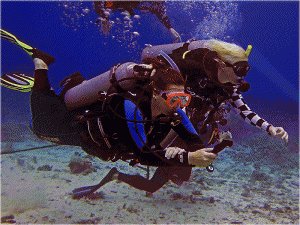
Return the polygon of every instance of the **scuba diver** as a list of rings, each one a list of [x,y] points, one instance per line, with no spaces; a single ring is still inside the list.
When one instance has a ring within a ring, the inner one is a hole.
[[[168,16],[166,12],[165,3],[164,1],[94,1],[94,7],[95,11],[100,17],[96,21],[96,23],[101,22],[101,29],[104,34],[109,34],[111,27],[109,20],[109,16],[111,11],[115,11],[119,10],[123,12],[126,16],[124,17],[129,20],[131,16],[135,15],[134,9],[138,9],[142,12],[150,12],[156,15],[161,22],[169,31],[174,38],[174,43],[181,42],[181,38],[179,34],[175,31],[171,24]]]
[[[225,139],[215,148],[205,148],[195,129],[182,109],[189,105],[191,98],[190,94],[184,93],[184,80],[180,73],[165,63],[168,59],[161,55],[154,58],[147,57],[143,59],[143,64],[129,63],[113,66],[111,70],[90,80],[85,80],[78,71],[62,81],[60,93],[56,94],[50,87],[47,72],[50,65],[56,61],[53,57],[20,41],[13,35],[1,29],[1,37],[10,41],[17,45],[27,52],[33,60],[35,66],[34,79],[25,75],[17,74],[4,74],[1,78],[1,85],[14,90],[26,92],[31,91],[30,101],[31,105],[31,128],[35,135],[43,139],[57,144],[79,146],[89,154],[97,157],[104,161],[130,160],[131,167],[138,164],[158,167],[152,179],[148,180],[140,176],[123,174],[113,168],[103,180],[98,185],[75,189],[73,193],[75,199],[91,194],[100,187],[110,181],[117,179],[137,188],[151,192],[156,191],[170,180],[179,185],[189,180],[193,166],[205,167],[212,163],[217,156],[217,152],[233,144]],[[171,142],[168,136],[174,132],[186,143],[187,149],[169,147]]]
[[[185,108],[186,113],[193,125],[198,135],[205,135],[208,131],[208,127],[211,127],[210,139],[206,145],[208,146],[213,144],[217,141],[222,141],[222,136],[225,132],[218,132],[219,125],[223,126],[227,124],[226,115],[230,110],[228,103],[239,113],[246,122],[264,130],[272,136],[288,141],[288,133],[282,128],[273,126],[253,112],[247,105],[242,97],[241,92],[245,92],[249,90],[250,84],[243,79],[249,70],[248,57],[251,50],[251,46],[245,51],[237,45],[215,40],[208,41],[199,41],[158,46],[152,46],[148,47],[143,51],[142,60],[159,56],[163,56],[161,59],[164,63],[182,74],[185,79],[185,92],[191,95],[191,102]],[[154,192],[164,184],[161,180],[177,182],[177,180],[171,179],[166,175],[163,179],[155,179],[159,177],[156,173],[150,181],[138,175],[129,175],[118,172],[114,167],[103,180],[97,185],[76,190],[75,195],[85,193],[85,190],[94,190],[115,179],[129,184],[134,187],[150,192]],[[171,147],[167,148],[166,155],[169,158],[178,156],[188,148],[184,140],[175,132],[170,132],[164,139]],[[211,164],[209,172],[213,172],[213,167]],[[157,172],[163,174],[158,167]],[[180,179],[181,183],[187,179]],[[169,169],[173,171],[174,167]]]
[[[214,39],[197,41],[192,39],[184,43],[180,43],[155,46],[149,46],[143,50],[142,59],[146,57],[154,57],[162,51],[166,53],[171,59],[169,64],[177,68],[186,80],[185,87],[185,91],[192,96],[191,102],[186,109],[187,114],[190,118],[192,123],[200,135],[205,134],[209,125],[216,127],[215,123],[217,119],[219,124],[223,126],[227,123],[225,116],[230,111],[229,104],[233,107],[238,114],[248,123],[265,131],[270,135],[284,140],[288,143],[288,133],[281,127],[274,127],[251,110],[244,100],[241,93],[249,91],[250,85],[244,79],[250,69],[248,62],[248,57],[253,46],[249,45],[246,51],[238,45],[225,42]]]

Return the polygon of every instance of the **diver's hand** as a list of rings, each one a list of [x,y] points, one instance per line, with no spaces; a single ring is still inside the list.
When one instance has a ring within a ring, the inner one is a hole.
[[[270,126],[269,131],[269,132],[271,135],[272,136],[283,139],[287,144],[288,141],[288,135],[286,131],[281,127],[276,127]]]
[[[177,147],[170,147],[166,149],[165,157],[168,159],[173,158],[178,154],[179,155],[183,153],[184,151],[185,153],[185,150]]]
[[[134,65],[133,70],[137,72],[144,71],[148,71],[153,69],[153,65],[149,64],[151,65],[145,64],[136,64],[138,65]]]
[[[173,36],[175,39],[173,42],[174,43],[178,43],[182,42],[181,38],[177,31],[176,31],[172,28],[170,28],[169,31]]]
[[[212,148],[204,148],[199,150],[198,150],[194,152],[189,152],[188,155],[188,161],[190,165],[194,165],[198,167],[206,167],[209,165],[216,159],[217,156],[218,155],[210,152],[214,149]]]
[[[145,64],[136,64],[134,63],[130,65],[127,68],[127,70],[128,72],[136,75],[140,73],[148,72],[153,71],[153,65],[149,64],[151,65]]]

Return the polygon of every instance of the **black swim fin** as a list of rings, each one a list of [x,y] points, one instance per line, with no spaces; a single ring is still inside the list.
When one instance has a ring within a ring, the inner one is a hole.
[[[118,174],[118,171],[115,167],[111,169],[107,175],[103,178],[99,184],[92,186],[88,186],[75,189],[72,191],[72,195],[73,199],[79,199],[83,197],[86,197],[92,194],[97,190],[109,182],[114,180],[114,175]]]

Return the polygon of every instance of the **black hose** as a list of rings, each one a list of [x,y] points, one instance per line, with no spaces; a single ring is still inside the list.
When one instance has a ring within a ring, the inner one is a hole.
[[[56,146],[60,146],[56,144],[54,145],[50,145],[39,147],[27,149],[20,150],[11,152],[1,152],[1,155],[12,154],[16,153],[21,152],[27,151],[40,149],[53,147]]]

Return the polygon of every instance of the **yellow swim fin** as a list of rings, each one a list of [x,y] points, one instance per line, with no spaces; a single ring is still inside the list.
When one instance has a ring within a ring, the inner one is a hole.
[[[27,76],[23,74],[17,73],[13,73],[11,74],[3,74],[1,77],[1,85],[5,87],[16,91],[23,92],[30,92],[34,84],[34,78]]]
[[[33,51],[32,53],[33,48],[30,46],[24,43],[19,40],[13,35],[8,32],[3,30],[4,29],[0,29],[1,33],[0,34],[1,34],[1,38],[3,38],[22,48],[23,50],[31,56],[33,55]]]

